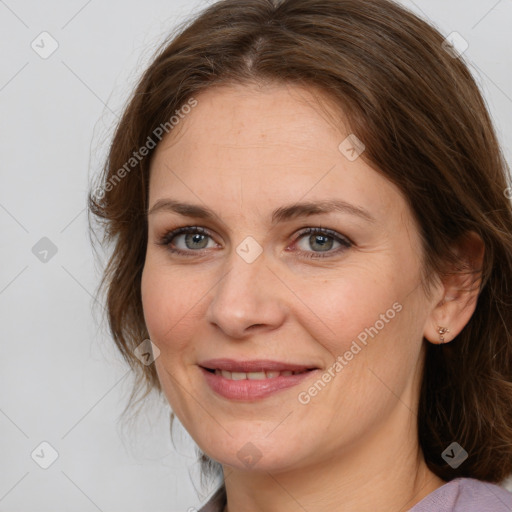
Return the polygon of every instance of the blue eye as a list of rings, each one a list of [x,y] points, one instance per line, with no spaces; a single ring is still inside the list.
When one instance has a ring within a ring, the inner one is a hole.
[[[171,252],[182,255],[191,255],[190,252],[198,252],[197,249],[202,250],[208,248],[208,238],[212,238],[205,229],[200,227],[187,226],[169,232],[164,235],[159,243],[168,247]],[[177,240],[182,237],[185,244],[185,249],[175,247],[175,240]]]
[[[311,258],[323,258],[335,255],[349,248],[353,245],[350,240],[332,230],[318,227],[308,228],[299,233],[296,239],[295,244],[299,241],[305,240],[309,246],[315,250],[309,251],[302,249],[299,251],[305,256]],[[335,243],[339,246],[333,251],[332,249]],[[327,253],[325,255],[321,253]]]
[[[318,227],[312,227],[301,231],[294,240],[294,245],[296,245],[304,239],[309,247],[313,249],[312,252],[301,247],[298,252],[308,258],[323,258],[336,255],[352,246],[352,242],[348,239],[332,230]],[[183,256],[194,256],[194,253],[199,253],[204,250],[213,248],[219,246],[214,242],[212,237],[206,229],[196,226],[187,226],[176,229],[165,234],[157,244],[166,246],[171,253]],[[185,247],[178,247],[181,240]]]

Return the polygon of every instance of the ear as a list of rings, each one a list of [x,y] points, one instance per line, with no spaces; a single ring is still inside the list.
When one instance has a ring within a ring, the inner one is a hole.
[[[485,247],[481,237],[476,233],[470,230],[452,246],[452,251],[459,259],[459,264],[450,267],[438,286],[438,293],[434,294],[433,303],[433,308],[425,326],[424,337],[434,344],[439,344],[452,341],[462,330],[469,321],[475,310],[482,280],[482,267]],[[439,332],[440,328],[449,329],[444,332]]]

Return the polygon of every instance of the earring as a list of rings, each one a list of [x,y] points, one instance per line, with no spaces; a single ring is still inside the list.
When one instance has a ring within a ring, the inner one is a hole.
[[[440,336],[440,341],[441,343],[445,343],[445,339],[443,335],[448,332],[450,332],[448,328],[439,326],[438,328],[438,332]]]

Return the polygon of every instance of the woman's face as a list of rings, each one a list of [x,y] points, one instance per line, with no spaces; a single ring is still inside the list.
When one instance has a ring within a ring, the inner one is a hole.
[[[337,128],[314,99],[321,94],[295,86],[236,86],[211,89],[196,97],[198,103],[156,149],[150,175],[147,254],[142,279],[143,309],[150,337],[161,353],[155,362],[159,380],[173,411],[203,451],[219,462],[240,468],[283,469],[318,463],[330,457],[370,448],[391,449],[391,436],[414,439],[423,350],[423,335],[433,303],[428,300],[420,283],[421,256],[419,232],[407,203],[394,185],[364,162],[341,120]],[[284,370],[290,363],[308,371],[299,376],[261,372]],[[189,226],[199,228],[188,233],[169,235],[172,230]],[[201,367],[224,367],[224,377]],[[327,202],[337,202],[338,208],[325,208]],[[184,202],[194,208],[175,206]]]

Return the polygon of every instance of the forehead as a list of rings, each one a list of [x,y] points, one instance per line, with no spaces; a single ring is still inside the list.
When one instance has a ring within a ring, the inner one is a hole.
[[[196,98],[197,104],[163,140],[157,149],[157,154],[176,145],[176,152],[187,151],[187,159],[202,158],[236,158],[236,151],[256,154],[261,160],[270,155],[273,161],[276,157],[290,157],[297,154],[327,152],[337,156],[337,148],[342,136],[346,132],[345,123],[341,110],[336,108],[332,100],[318,90],[289,84],[276,84],[266,85],[249,84],[215,87],[201,92]],[[276,154],[276,148],[288,146],[294,149],[294,153]]]
[[[352,198],[356,202],[373,203],[373,211],[388,207],[390,203],[396,202],[397,191],[389,180],[374,170],[360,158],[350,162],[340,150],[340,146],[349,134],[342,110],[319,90],[292,85],[275,85],[259,86],[253,84],[216,87],[207,90],[196,96],[197,104],[162,141],[157,148],[152,164],[150,184],[150,206],[167,193],[185,199],[200,199],[205,203],[217,203],[222,199],[223,206],[232,201],[254,206],[266,203],[270,206],[302,199],[313,200],[333,194],[344,200]]]

